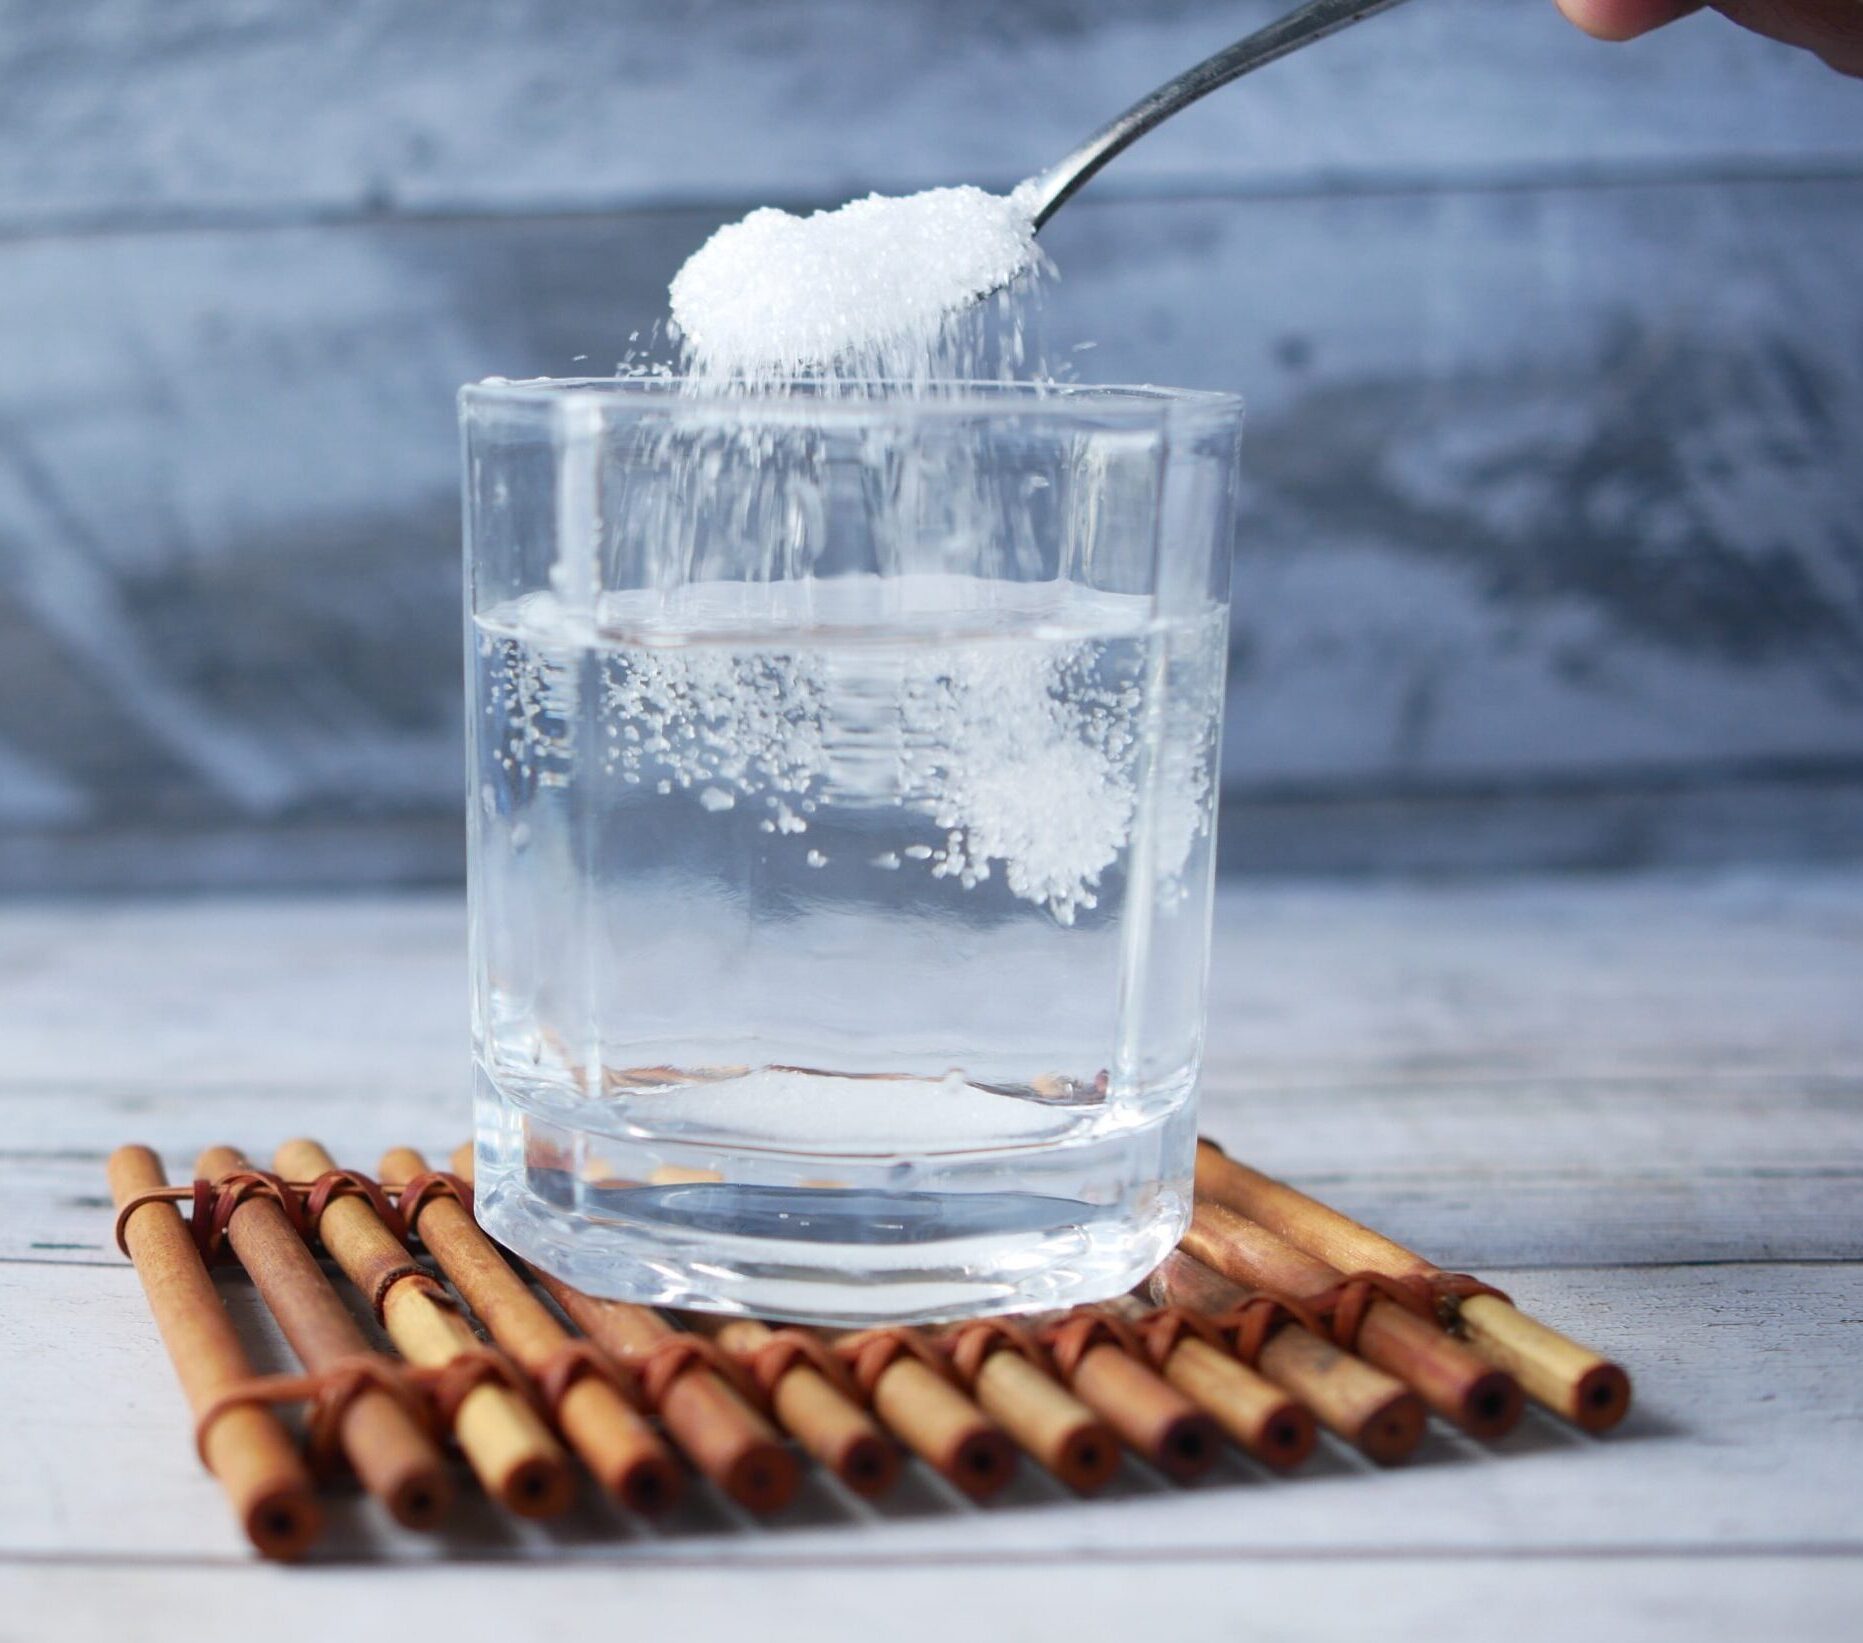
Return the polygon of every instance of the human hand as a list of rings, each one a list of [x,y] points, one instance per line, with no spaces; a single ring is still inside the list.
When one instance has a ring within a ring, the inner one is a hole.
[[[1811,50],[1839,72],[1863,77],[1863,0],[1715,0],[1714,8],[1740,24],[1760,34]],[[1601,39],[1622,40],[1637,36],[1703,8],[1703,0],[1556,0],[1564,14],[1578,26]]]

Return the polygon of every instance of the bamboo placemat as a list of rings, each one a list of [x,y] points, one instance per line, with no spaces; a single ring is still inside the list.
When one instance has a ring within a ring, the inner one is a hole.
[[[390,1149],[374,1176],[346,1168],[314,1141],[281,1146],[267,1171],[226,1146],[202,1153],[189,1186],[171,1187],[151,1149],[125,1145],[108,1162],[119,1244],[135,1265],[193,1414],[196,1446],[258,1551],[280,1560],[303,1556],[322,1530],[318,1486],[344,1466],[399,1524],[424,1530],[443,1522],[460,1481],[455,1449],[478,1487],[506,1511],[541,1519],[568,1509],[582,1470],[629,1511],[666,1510],[697,1475],[752,1512],[779,1513],[797,1493],[805,1457],[863,1497],[891,1489],[908,1450],[974,1501],[997,1495],[1026,1457],[1084,1495],[1105,1486],[1127,1451],[1174,1481],[1196,1478],[1231,1444],[1276,1474],[1296,1471],[1324,1433],[1389,1466],[1415,1450],[1432,1415],[1488,1442],[1507,1434],[1529,1398],[1594,1434],[1620,1422],[1632,1398],[1625,1370],[1520,1311],[1495,1287],[1435,1265],[1328,1207],[1202,1143],[1191,1229],[1139,1293],[1061,1313],[841,1333],[654,1309],[587,1296],[510,1258],[472,1220],[469,1148],[440,1171],[410,1148]],[[221,1261],[243,1267],[302,1366],[296,1375],[257,1375],[213,1281]],[[361,1328],[324,1258],[374,1313],[387,1349]]]

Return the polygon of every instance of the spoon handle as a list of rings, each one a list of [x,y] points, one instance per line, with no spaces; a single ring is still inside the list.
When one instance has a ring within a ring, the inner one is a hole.
[[[1038,231],[1065,201],[1114,156],[1169,117],[1224,84],[1345,27],[1400,4],[1403,0],[1311,0],[1307,3],[1168,81],[1098,130],[1069,155],[1033,180],[1037,205],[1033,220]]]

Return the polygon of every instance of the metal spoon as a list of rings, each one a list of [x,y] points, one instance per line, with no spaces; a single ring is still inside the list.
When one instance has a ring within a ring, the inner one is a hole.
[[[1059,163],[1031,180],[1036,207],[1032,218],[1038,231],[1061,205],[1112,158],[1163,121],[1222,85],[1345,27],[1400,4],[1403,0],[1311,0],[1302,6],[1165,83],[1097,131]]]

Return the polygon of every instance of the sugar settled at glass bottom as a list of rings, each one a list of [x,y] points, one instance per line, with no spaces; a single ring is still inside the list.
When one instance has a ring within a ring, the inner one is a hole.
[[[1207,931],[1225,616],[1163,623],[1147,598],[1078,587],[928,576],[687,587],[673,600],[615,594],[583,613],[534,593],[476,619],[472,903],[479,1215],[508,1244],[585,1290],[639,1300],[834,1322],[917,1319],[1070,1303],[1121,1291],[1169,1251],[1188,1217]]]

